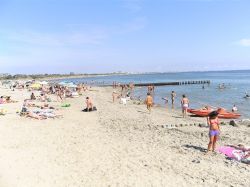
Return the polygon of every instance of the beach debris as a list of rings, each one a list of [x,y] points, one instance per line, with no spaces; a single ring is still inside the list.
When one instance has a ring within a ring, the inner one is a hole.
[[[231,120],[229,123],[229,125],[236,127],[238,127],[238,125],[235,120]]]
[[[207,125],[203,123],[199,123],[199,125],[197,126],[202,127],[207,127]]]
[[[200,160],[192,160],[193,163],[200,163]]]
[[[162,125],[158,125],[158,127],[165,128],[174,128],[179,127],[177,128],[182,127],[197,126],[202,127],[207,127],[207,125],[205,124],[199,123],[201,124],[196,123],[184,124],[180,123],[182,124],[170,124]]]
[[[228,125],[223,121],[219,124],[222,125]]]
[[[239,120],[239,125],[242,126],[250,127],[250,120],[248,119],[244,119],[240,121]]]

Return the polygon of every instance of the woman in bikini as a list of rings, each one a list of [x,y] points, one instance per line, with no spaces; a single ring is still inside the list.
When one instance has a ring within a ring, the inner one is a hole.
[[[207,152],[212,151],[214,152],[216,146],[216,142],[218,139],[220,132],[220,128],[219,124],[218,115],[219,113],[216,111],[214,111],[210,113],[207,119],[207,122],[209,126],[209,140],[210,138],[209,142]]]

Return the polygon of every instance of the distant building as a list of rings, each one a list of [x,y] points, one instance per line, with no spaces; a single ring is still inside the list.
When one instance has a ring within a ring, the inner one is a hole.
[[[75,73],[74,72],[70,72],[70,75],[75,75]]]
[[[1,78],[9,76],[11,74],[5,73],[0,73],[0,76]]]

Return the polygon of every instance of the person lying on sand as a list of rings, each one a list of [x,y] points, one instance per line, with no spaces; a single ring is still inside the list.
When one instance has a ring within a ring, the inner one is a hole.
[[[45,119],[50,118],[62,117],[62,114],[57,113],[52,109],[37,109],[32,111],[27,109],[28,108],[24,109],[23,107],[21,114],[19,115],[29,117],[36,119],[41,120]]]
[[[4,104],[5,102],[5,100],[3,96],[1,96],[0,99],[0,104]]]
[[[222,146],[218,148],[218,151],[221,153],[225,154],[228,158],[236,160],[246,164],[250,164],[250,148],[249,146],[245,146],[242,144],[238,144],[237,146],[233,145]]]
[[[44,109],[56,109],[54,107],[50,106],[48,105],[50,104],[44,103],[44,105],[39,107],[39,108]]]
[[[244,151],[250,151],[250,146],[245,146],[242,144],[238,144],[237,146],[233,145],[226,145],[237,149]]]
[[[36,119],[41,120],[48,119],[44,116],[42,116],[33,112],[26,112],[28,113],[24,114],[24,116]]]
[[[19,101],[12,100],[11,97],[11,96],[6,96],[5,99],[4,103],[15,103]],[[3,96],[3,98],[4,98],[4,97]]]
[[[32,100],[28,99],[25,99],[23,103],[23,106],[28,107],[39,107],[39,106],[33,103]]]

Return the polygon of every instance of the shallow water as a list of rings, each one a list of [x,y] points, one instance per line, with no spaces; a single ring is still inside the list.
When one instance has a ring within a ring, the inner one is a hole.
[[[186,94],[190,101],[190,108],[199,108],[205,105],[208,105],[218,107],[222,107],[231,110],[234,104],[238,107],[239,112],[245,117],[250,118],[250,99],[244,99],[245,92],[250,93],[250,70],[245,71],[231,71],[209,72],[198,72],[176,73],[162,73],[152,74],[130,75],[111,76],[99,77],[84,78],[78,79],[67,79],[67,81],[72,81],[76,83],[81,82],[85,82],[102,85],[105,84],[110,84],[114,81],[122,83],[127,83],[131,82],[138,83],[161,82],[183,81],[202,80],[211,80],[211,85],[205,85],[205,89],[202,89],[202,85],[190,85],[168,86],[155,87],[155,102],[161,105],[165,105],[165,101],[161,98],[166,97],[170,98],[170,94],[173,89],[177,95],[176,104],[176,108],[180,108],[180,100],[182,94]],[[147,90],[146,86],[145,87],[137,88],[135,92],[136,96],[141,96],[141,99],[145,97]],[[226,88],[222,90],[218,89],[218,85],[223,83],[226,85]]]

